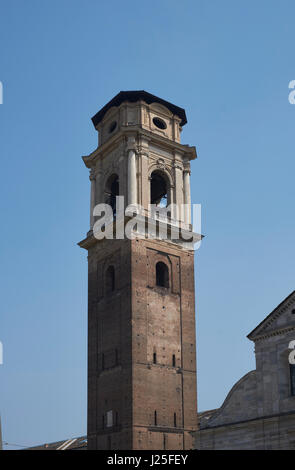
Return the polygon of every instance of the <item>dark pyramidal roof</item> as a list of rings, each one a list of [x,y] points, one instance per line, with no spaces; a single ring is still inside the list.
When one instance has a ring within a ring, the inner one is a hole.
[[[109,109],[114,106],[118,106],[125,101],[130,102],[144,101],[148,104],[156,102],[165,106],[174,114],[178,116],[181,120],[181,126],[185,125],[187,122],[185,110],[173,104],[162,99],[143,90],[138,91],[121,91],[111,100],[98,112],[92,117],[92,121],[94,126],[96,127],[98,123],[102,120],[104,116]]]

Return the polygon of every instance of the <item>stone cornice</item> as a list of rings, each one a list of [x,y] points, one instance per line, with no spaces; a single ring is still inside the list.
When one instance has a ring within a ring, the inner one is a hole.
[[[126,143],[126,135],[121,132],[115,135],[104,144],[98,147],[92,152],[87,156],[82,156],[84,163],[87,168],[91,168],[95,165],[97,161],[104,153],[108,153],[118,148],[124,144]]]
[[[191,230],[191,228],[186,228],[177,226],[181,231],[182,237],[177,240],[169,238],[165,239],[161,239],[161,243],[176,246],[182,249],[189,251],[193,251],[192,243],[196,243],[202,240],[204,236],[201,234],[196,233]],[[140,231],[134,233],[134,237],[138,239],[144,239],[149,240],[146,236],[146,227],[150,227],[154,224],[159,226],[160,231],[162,226],[162,228],[167,227],[167,234],[170,235],[173,233],[173,227],[175,231],[175,228],[173,221],[163,221],[159,219],[155,220],[148,217],[144,215],[142,219],[145,223],[145,229],[144,233],[138,232]],[[94,237],[93,230],[90,230],[85,238],[78,243],[79,246],[87,250],[98,243],[99,243],[105,239],[100,240]],[[125,214],[123,221],[125,228],[125,223],[130,220],[131,216]],[[114,239],[115,241],[116,221],[114,220],[111,224],[113,223],[113,231]],[[190,237],[194,241],[192,242],[189,241]],[[160,238],[154,238],[156,240],[160,240]],[[154,240],[152,237],[150,240]],[[127,240],[126,236],[124,239]]]
[[[226,427],[233,426],[256,421],[269,420],[283,417],[284,416],[294,415],[295,414],[295,410],[290,411],[282,412],[281,412],[277,414],[257,416],[256,417],[243,420],[223,423],[217,425],[207,426],[203,426],[201,425],[199,429],[196,432],[210,431],[212,429]]]
[[[139,149],[141,146],[141,142],[140,138],[144,138],[150,142],[157,145],[161,148],[171,151],[175,151],[175,150],[189,160],[192,160],[197,158],[196,148],[194,146],[184,145],[172,140],[166,138],[144,129],[139,126],[126,126],[121,128],[121,130],[106,142],[97,148],[87,156],[81,156],[87,168],[93,167],[98,159],[102,157],[105,153],[109,153],[113,149],[126,142],[128,138],[134,136],[139,144]]]
[[[283,314],[291,305],[295,303],[295,290],[290,295],[281,302],[262,322],[247,336],[250,340],[254,341],[263,339],[268,337],[277,335],[289,330],[295,329],[295,325],[290,325],[289,327],[273,329],[275,330],[265,331],[268,328],[277,320],[279,316]]]
[[[265,334],[262,334],[258,336],[255,336],[255,340],[254,338],[253,341],[258,342],[268,338],[284,334],[295,330],[295,325],[292,325],[292,326],[279,329],[266,332]]]

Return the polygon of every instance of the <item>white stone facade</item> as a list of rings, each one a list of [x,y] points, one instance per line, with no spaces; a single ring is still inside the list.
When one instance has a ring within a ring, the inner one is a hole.
[[[210,411],[199,414],[199,420],[200,430],[195,433],[195,448],[200,449],[213,449],[217,450],[228,449],[295,449],[295,392],[292,388],[291,377],[291,367],[289,361],[290,350],[289,346],[291,341],[295,339],[295,290],[256,328],[248,335],[249,339],[255,343],[256,370],[250,372],[237,382],[229,393],[220,409]]]

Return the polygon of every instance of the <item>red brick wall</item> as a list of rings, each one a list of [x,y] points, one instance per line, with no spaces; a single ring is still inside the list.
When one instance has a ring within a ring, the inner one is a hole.
[[[192,447],[189,431],[196,429],[196,373],[195,350],[194,287],[194,258],[192,253],[165,241],[140,240],[102,240],[89,249],[89,287],[88,396],[88,440],[90,449],[104,449],[109,447],[117,449],[187,449]],[[166,263],[169,270],[170,285],[168,289],[156,286],[155,266],[158,261]],[[105,272],[110,264],[115,267],[115,291],[108,294],[105,282]],[[118,423],[112,428],[103,427],[103,415],[106,426],[106,412],[113,409],[114,422],[118,415]],[[154,352],[157,356],[157,364],[153,364]],[[174,353],[176,363],[174,367],[171,359]],[[154,422],[155,410],[157,414],[157,426]],[[176,413],[176,427],[174,421],[174,413]]]

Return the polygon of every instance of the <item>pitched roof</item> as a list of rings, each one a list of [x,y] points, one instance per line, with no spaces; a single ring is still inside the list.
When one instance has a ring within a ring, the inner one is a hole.
[[[110,108],[114,106],[118,106],[125,101],[130,102],[136,102],[141,100],[149,104],[156,102],[166,107],[174,114],[178,116],[181,120],[181,126],[185,125],[187,122],[185,110],[169,102],[162,99],[143,90],[138,91],[121,91],[113,98],[99,111],[92,117],[92,121],[95,128],[100,121],[101,121],[106,113]]]
[[[67,440],[59,441],[52,443],[47,443],[40,445],[28,448],[25,450],[86,450],[87,448],[87,436],[81,436],[83,437],[69,439]]]
[[[295,329],[295,315],[293,315],[294,319],[290,320],[285,324],[280,324],[279,317],[286,312],[293,303],[295,308],[295,290],[289,294],[269,315],[255,328],[246,336],[251,340],[255,340],[256,338],[266,334],[270,334],[280,329],[285,329],[288,325]]]

